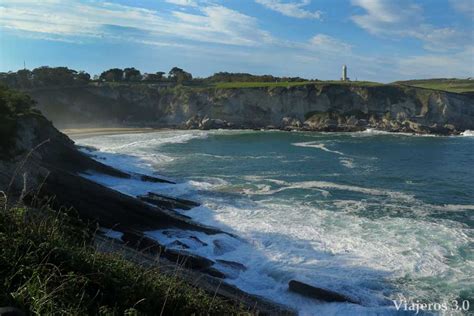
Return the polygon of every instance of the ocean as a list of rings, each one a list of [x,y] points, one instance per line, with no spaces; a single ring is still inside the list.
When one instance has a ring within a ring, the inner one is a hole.
[[[226,281],[246,291],[295,308],[303,315],[389,315],[415,313],[398,310],[393,302],[446,303],[450,309],[446,314],[452,315],[455,301],[461,306],[470,300],[474,305],[474,137],[469,132],[462,136],[419,136],[389,133],[372,130],[350,133],[326,133],[263,131],[165,131],[153,133],[101,136],[78,139],[77,144],[95,147],[94,156],[102,162],[124,170],[159,175],[178,183],[174,185],[118,179],[94,174],[84,176],[127,194],[135,195],[153,192],[195,200],[203,204],[188,211],[179,211],[198,222],[219,228],[236,236],[221,234],[211,236],[200,233],[183,231],[151,231],[146,234],[168,245],[178,240],[190,247],[189,251],[213,259],[239,262],[246,266],[246,270],[235,270],[224,264],[217,267],[229,276]],[[297,280],[340,293],[359,301],[361,305],[342,303],[322,303],[288,291],[289,280]],[[198,243],[190,236],[196,236],[205,243]]]

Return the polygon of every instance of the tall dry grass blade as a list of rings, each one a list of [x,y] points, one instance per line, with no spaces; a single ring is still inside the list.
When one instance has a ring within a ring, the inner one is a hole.
[[[38,149],[45,144],[51,141],[48,139],[42,142],[29,151],[28,153],[22,160],[18,165],[14,172],[7,188],[7,195],[10,196],[10,191],[16,178],[18,174],[24,167],[31,155]]]
[[[7,209],[7,207],[8,199],[6,194],[4,193],[6,192],[0,191],[0,208],[2,208],[5,213]]]

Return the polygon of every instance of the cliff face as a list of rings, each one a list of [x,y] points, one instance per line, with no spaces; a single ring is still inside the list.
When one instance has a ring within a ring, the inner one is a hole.
[[[197,224],[174,212],[174,205],[179,203],[183,204],[183,200],[158,197],[154,203],[154,207],[140,200],[120,193],[98,184],[79,175],[91,173],[126,179],[134,179],[146,182],[167,182],[164,180],[150,176],[138,174],[129,174],[100,163],[77,149],[73,142],[65,135],[61,133],[44,117],[36,111],[29,112],[12,112],[11,119],[15,121],[15,126],[8,135],[1,134],[0,137],[8,137],[7,147],[0,146],[0,198],[7,196],[10,203],[22,201],[29,205],[35,206],[37,199],[52,199],[49,203],[58,208],[63,207],[74,207],[83,219],[96,221],[102,226],[116,229],[123,232],[132,231],[139,231],[170,227],[188,229],[210,233],[215,233],[220,231]]]
[[[58,126],[68,126],[81,124],[98,125],[131,125],[161,127],[170,126],[188,128],[276,128],[332,131],[361,130],[369,127],[392,131],[447,133],[454,133],[468,129],[474,129],[474,96],[395,85],[368,86],[341,84],[311,84],[287,88],[283,87],[227,89],[178,87],[166,88],[146,84],[124,85],[101,84],[93,86],[58,89],[48,89],[29,91],[30,96],[37,100],[39,109]]]

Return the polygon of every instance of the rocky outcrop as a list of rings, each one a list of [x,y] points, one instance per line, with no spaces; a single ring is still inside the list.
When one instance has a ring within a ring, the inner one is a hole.
[[[237,304],[241,304],[247,307],[250,314],[261,315],[297,315],[296,311],[294,311],[286,307],[267,300],[261,297],[249,294],[226,282],[219,278],[213,277],[209,274],[194,270],[188,269],[184,269],[176,264],[176,261],[171,261],[163,257],[156,261],[156,256],[152,253],[135,250],[135,248],[128,247],[122,242],[104,237],[98,236],[96,239],[96,248],[102,252],[108,252],[119,253],[129,260],[148,267],[154,267],[158,266],[161,272],[174,277],[178,276],[186,280],[190,284],[197,286],[207,292],[212,296],[216,295],[227,299]]]
[[[38,106],[46,116],[61,126],[98,125],[124,125],[197,129],[240,128],[277,128],[287,130],[344,131],[355,131],[370,128],[392,131],[423,133],[455,134],[468,129],[474,129],[474,96],[398,85],[378,85],[314,83],[300,86],[226,89],[181,87],[167,88],[143,84],[116,85],[106,84],[91,85],[83,87],[34,90],[27,92],[38,101]]]
[[[155,177],[136,174],[129,174],[102,164],[79,151],[68,137],[62,134],[38,112],[16,116],[16,127],[11,137],[12,148],[4,152],[0,159],[0,199],[5,200],[9,203],[23,203],[33,206],[41,206],[43,198],[56,209],[72,207],[76,210],[80,218],[120,232],[122,237],[120,241],[113,238],[105,242],[100,230],[95,238],[100,244],[99,251],[107,252],[116,251],[122,254],[134,254],[126,259],[140,264],[163,267],[163,260],[167,261],[169,269],[174,276],[178,274],[194,285],[198,286],[212,295],[218,295],[232,300],[239,304],[243,304],[258,314],[294,315],[294,312],[264,299],[248,294],[224,282],[228,275],[215,267],[223,265],[207,258],[192,254],[174,245],[162,245],[157,241],[145,236],[143,232],[158,229],[182,230],[210,234],[222,234],[222,231],[201,225],[175,212],[176,208],[189,208],[199,205],[196,202],[153,194],[146,195],[147,202],[118,192],[91,181],[80,175],[86,173],[99,173],[108,176],[152,182],[172,182]],[[17,315],[19,311],[3,308],[0,313]],[[197,242],[203,242],[194,236],[189,237]],[[156,260],[159,255],[162,260]]]
[[[232,128],[232,124],[226,121],[227,120],[216,119],[212,119],[208,117],[200,118],[199,116],[195,116],[190,119],[184,124],[184,127],[188,129],[200,129],[204,130],[217,129],[221,129]]]
[[[159,182],[170,182],[156,177],[126,173],[103,164],[78,151],[71,140],[59,131],[40,114],[30,114],[17,117],[16,133],[12,140],[14,144],[7,157],[0,159],[0,191],[4,191],[10,202],[21,200],[27,203],[34,203],[43,198],[48,198],[50,203],[58,207],[74,207],[82,218],[99,223],[101,226],[120,230],[133,229],[142,231],[170,227],[200,231],[210,234],[221,233],[221,231],[200,225],[175,212],[173,208],[197,205],[193,202],[169,197],[160,199],[155,199],[153,205],[113,190],[80,176],[80,174],[94,173],[126,179],[135,178],[145,181]]]
[[[185,199],[175,198],[170,197],[150,192],[146,195],[138,196],[139,199],[145,202],[172,210],[177,209],[185,210],[189,210],[200,205],[199,203]]]
[[[327,302],[345,302],[349,303],[358,304],[358,303],[350,298],[338,293],[325,289],[320,288],[310,285],[304,283],[296,280],[291,280],[289,283],[289,290],[302,295],[308,297],[322,301]]]

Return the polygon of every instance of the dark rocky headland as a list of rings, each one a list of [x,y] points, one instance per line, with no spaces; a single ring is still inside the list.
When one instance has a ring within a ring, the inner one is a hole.
[[[210,234],[225,233],[214,228],[203,226],[176,212],[175,208],[196,207],[196,202],[153,194],[135,198],[118,192],[84,178],[79,174],[94,173],[125,179],[133,178],[145,182],[170,182],[153,176],[126,173],[98,162],[77,149],[73,141],[59,131],[39,111],[32,108],[34,102],[24,94],[0,87],[0,275],[4,287],[0,292],[0,306],[13,305],[29,313],[57,313],[56,308],[64,308],[63,313],[99,313],[99,309],[112,314],[123,313],[130,309],[141,314],[160,314],[160,310],[182,314],[293,314],[293,311],[259,297],[252,296],[225,282],[226,275],[214,268],[214,261],[179,250],[171,249],[143,235],[145,231],[167,228],[182,229]],[[98,227],[112,229],[123,234],[118,240],[102,234]],[[73,283],[83,284],[79,289],[63,283],[66,277]],[[113,300],[121,295],[127,296],[121,302]],[[140,301],[150,301],[138,307]],[[113,257],[101,254],[119,254]]]

